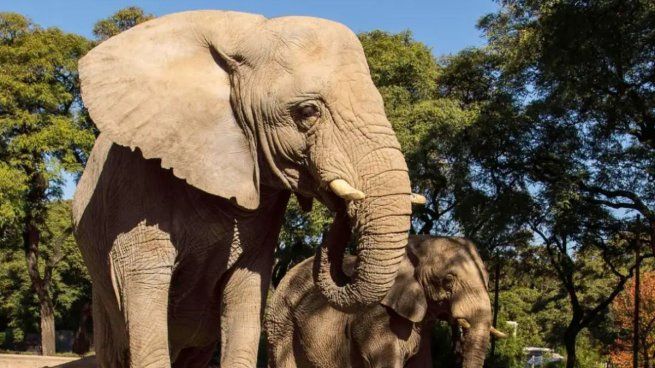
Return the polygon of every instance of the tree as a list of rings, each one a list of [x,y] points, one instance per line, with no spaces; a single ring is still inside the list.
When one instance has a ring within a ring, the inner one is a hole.
[[[581,331],[590,327],[604,318],[610,306],[634,274],[635,270],[644,259],[653,255],[642,255],[636,260],[631,259],[630,242],[624,237],[625,232],[615,222],[608,218],[607,213],[594,204],[586,204],[592,208],[585,208],[585,202],[580,203],[570,198],[563,203],[561,198],[554,205],[562,208],[550,209],[546,219],[542,218],[542,223],[531,223],[531,227],[543,243],[550,265],[567,296],[571,313],[569,322],[563,333],[563,339],[567,354],[567,368],[577,365],[576,345],[577,339]],[[608,273],[613,277],[602,277]]]
[[[49,200],[61,195],[62,171],[76,172],[81,170],[85,154],[93,143],[94,135],[80,126],[80,118],[73,112],[79,101],[79,91],[76,68],[77,60],[88,50],[89,44],[83,37],[64,33],[57,29],[41,29],[22,16],[11,13],[0,13],[0,134],[0,172],[5,179],[0,181],[6,194],[1,207],[10,215],[5,219],[3,232],[15,236],[20,232],[30,281],[40,303],[42,346],[43,354],[54,354],[54,305],[52,293],[52,268],[58,261],[57,257],[50,258],[45,270],[39,266],[45,255],[41,253],[42,231],[45,225]]]
[[[505,71],[513,76],[515,81],[532,88],[531,104],[535,109],[534,114],[542,123],[574,130],[558,146],[569,145],[574,157],[583,168],[567,178],[587,200],[612,209],[637,212],[646,218],[651,228],[651,245],[655,246],[655,150],[655,68],[652,61],[655,56],[655,6],[649,0],[606,0],[587,2],[563,0],[545,2],[501,0],[502,10],[486,17],[480,23],[495,51],[503,57]],[[543,154],[540,165],[545,174],[552,174],[558,158]]]
[[[144,12],[144,10],[138,7],[127,7],[118,11],[109,17],[96,22],[93,28],[93,34],[99,41],[103,41],[138,24],[154,18],[154,15]]]
[[[632,356],[633,340],[632,340],[635,293],[635,281],[630,281],[625,290],[616,298],[611,307],[615,323],[620,330],[620,334],[614,345],[611,356],[612,363],[618,368],[625,368],[632,367]],[[655,357],[655,272],[650,271],[641,274],[640,303],[640,315],[639,324],[640,336],[638,348],[642,362],[641,366],[648,368],[652,367],[653,361]]]
[[[523,149],[510,154],[518,164],[512,172],[521,177],[520,184],[532,199],[536,215],[531,217],[532,229],[547,251],[551,264],[568,295],[572,318],[564,335],[569,355],[567,366],[575,365],[575,338],[580,330],[599,317],[631,276],[633,265],[620,258],[630,252],[616,236],[620,229],[626,230],[628,215],[635,211],[645,217],[653,230],[655,148],[653,144],[655,95],[655,66],[652,62],[655,51],[655,8],[650,1],[618,0],[585,1],[559,0],[545,2],[526,0],[503,0],[499,11],[483,18],[479,24],[489,40],[488,51],[500,61],[498,69],[475,81],[483,81],[497,76],[509,90],[518,107],[516,116],[507,115],[506,126],[517,128],[527,140],[516,141]],[[616,280],[605,294],[586,300],[580,297],[580,276],[585,275],[578,257],[585,253],[592,254],[597,250],[602,261]],[[651,231],[651,245],[655,237],[655,231]]]

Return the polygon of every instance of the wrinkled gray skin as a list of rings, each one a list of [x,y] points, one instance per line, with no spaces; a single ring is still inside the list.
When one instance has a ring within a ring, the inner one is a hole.
[[[219,338],[222,367],[255,367],[262,307],[269,283],[274,251],[288,197],[294,191],[306,207],[316,197],[337,214],[317,260],[315,278],[322,292],[337,308],[352,309],[380,301],[392,284],[405,250],[411,208],[408,172],[396,138],[385,115],[382,100],[372,82],[361,45],[355,35],[340,23],[304,17],[265,18],[257,15],[215,11],[195,11],[170,15],[146,22],[100,44],[79,62],[83,100],[100,133],[74,198],[75,234],[92,279],[95,347],[101,367],[173,367],[205,367]],[[349,283],[341,282],[342,247],[353,230],[359,237],[355,275]]]
[[[352,313],[346,313],[333,308],[312,282],[311,258],[295,267],[283,278],[267,308],[265,318],[269,355],[269,366],[273,368],[308,367],[432,367],[427,334],[436,320],[446,320],[457,326],[457,320],[465,320],[470,325],[463,329],[461,345],[463,368],[482,368],[490,335],[492,313],[487,288],[487,272],[473,244],[466,239],[416,236],[410,236],[407,252],[393,286],[382,302]],[[352,268],[354,259],[347,257],[344,266],[347,274]]]

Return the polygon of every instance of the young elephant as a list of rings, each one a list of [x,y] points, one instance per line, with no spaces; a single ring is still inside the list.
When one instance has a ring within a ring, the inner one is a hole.
[[[380,304],[350,312],[334,309],[314,285],[312,259],[308,259],[290,270],[280,283],[266,311],[265,324],[268,342],[269,366],[273,368],[304,367],[377,367],[430,366],[429,343],[427,336],[432,325],[438,318],[462,326],[462,364],[464,368],[483,367],[490,332],[498,337],[506,337],[491,326],[491,307],[487,289],[488,275],[474,245],[468,240],[461,238],[415,236],[410,238],[406,253],[393,286]],[[351,276],[355,265],[355,257],[344,260],[344,272]]]

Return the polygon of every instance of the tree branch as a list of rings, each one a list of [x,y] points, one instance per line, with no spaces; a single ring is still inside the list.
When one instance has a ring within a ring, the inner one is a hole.
[[[598,186],[588,185],[581,181],[578,186],[584,191],[594,194],[599,194],[609,198],[618,198],[620,197],[629,199],[632,203],[620,202],[614,202],[592,198],[588,199],[595,203],[612,207],[613,208],[629,208],[637,210],[651,221],[655,220],[655,213],[650,209],[646,205],[636,193],[626,190],[608,190]]]
[[[637,265],[647,258],[652,258],[654,254],[648,254],[639,257],[636,261],[630,268],[628,274],[620,278],[618,283],[608,297],[599,304],[594,308],[586,313],[584,317],[580,323],[585,327],[592,322],[595,317],[603,310],[609,306],[620,292],[623,291],[625,284],[633,275]]]

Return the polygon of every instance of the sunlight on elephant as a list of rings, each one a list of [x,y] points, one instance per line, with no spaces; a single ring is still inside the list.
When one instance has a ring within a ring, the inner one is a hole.
[[[308,259],[291,269],[280,283],[266,311],[265,323],[268,345],[269,366],[273,368],[312,367],[330,368],[345,367],[431,367],[429,332],[436,320],[444,320],[461,327],[462,368],[479,368],[483,366],[490,334],[506,337],[491,326],[492,314],[487,288],[488,278],[487,272],[473,244],[464,238],[412,236],[393,286],[380,303],[349,313],[333,308],[312,282],[312,258]],[[347,256],[344,266],[346,274],[352,274],[355,259]]]
[[[79,66],[83,101],[100,133],[74,197],[75,234],[93,282],[94,331],[98,361],[104,367],[204,367],[220,339],[222,367],[255,366],[263,300],[267,292],[278,235],[290,193],[322,201],[336,216],[317,262],[316,280],[322,293],[339,309],[359,308],[380,301],[394,281],[406,246],[412,200],[407,168],[396,137],[386,117],[382,100],[372,81],[363,51],[356,35],[340,23],[308,17],[265,18],[258,15],[218,11],[193,11],[164,16],[144,23],[99,44],[82,59]],[[341,282],[342,251],[333,245],[347,242],[353,231],[357,236],[357,259],[350,283]]]

